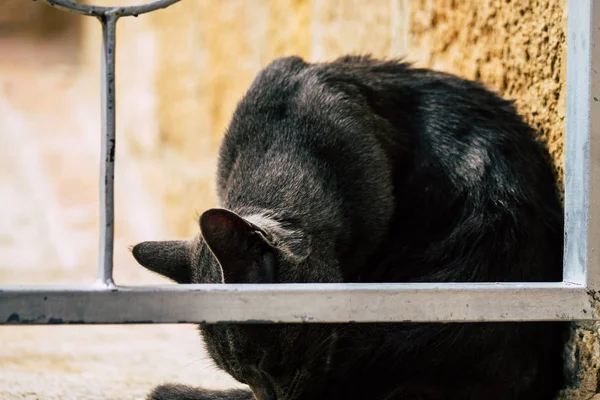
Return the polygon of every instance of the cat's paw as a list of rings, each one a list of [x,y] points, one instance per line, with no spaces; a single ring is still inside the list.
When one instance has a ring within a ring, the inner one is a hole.
[[[148,396],[146,400],[252,400],[253,396],[250,391],[242,390],[216,391],[176,384],[165,384],[156,387]]]
[[[210,400],[212,397],[203,396],[202,389],[195,388],[178,384],[165,384],[155,387],[147,397],[147,400]]]

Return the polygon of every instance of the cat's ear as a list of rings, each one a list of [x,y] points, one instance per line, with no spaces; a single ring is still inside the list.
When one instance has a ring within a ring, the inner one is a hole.
[[[134,257],[138,263],[149,270],[156,272],[178,283],[191,283],[191,270],[190,245],[188,241],[147,241],[135,245],[131,250]]]
[[[203,238],[223,269],[224,283],[263,283],[272,282],[274,278],[274,245],[272,237],[264,230],[233,212],[223,209],[210,209],[202,214],[200,220],[200,227]]]

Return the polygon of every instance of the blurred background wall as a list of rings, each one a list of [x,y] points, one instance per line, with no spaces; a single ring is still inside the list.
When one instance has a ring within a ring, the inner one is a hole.
[[[566,0],[184,0],[170,8],[136,18],[122,19],[118,25],[117,74],[117,172],[116,281],[129,284],[165,282],[134,265],[126,246],[145,239],[186,237],[197,232],[197,215],[215,204],[213,178],[219,142],[235,105],[259,69],[277,56],[298,55],[313,61],[326,61],[347,53],[369,53],[382,57],[402,57],[421,65],[480,80],[507,97],[515,99],[519,110],[547,142],[555,162],[558,179],[562,179],[565,106]],[[97,251],[97,175],[99,135],[99,25],[95,19],[67,15],[36,1],[0,0],[0,219],[0,283],[90,282],[94,277]],[[11,344],[0,349],[0,398],[54,398],[67,398],[74,385],[83,393],[73,398],[140,398],[154,384],[169,379],[210,386],[231,385],[232,381],[216,373],[202,354],[193,327],[183,326],[137,327],[0,327],[0,342]],[[574,338],[569,349],[569,370],[577,378],[565,396],[571,399],[590,398],[596,393],[600,355],[596,325],[574,327]],[[94,0],[97,5],[140,4],[132,0]],[[107,347],[121,354],[117,361],[107,355]],[[55,345],[61,336],[67,339],[69,347]],[[23,350],[38,363],[23,361]],[[67,366],[52,370],[53,364]]]

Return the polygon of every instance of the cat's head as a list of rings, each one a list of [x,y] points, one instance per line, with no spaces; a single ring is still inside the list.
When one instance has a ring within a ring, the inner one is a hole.
[[[150,241],[137,244],[132,250],[133,256],[141,265],[178,283],[267,283],[295,281],[301,277],[293,277],[302,269],[298,266],[306,257],[306,251],[299,251],[299,241],[294,233],[286,230],[272,220],[259,216],[250,216],[245,218],[227,209],[214,208],[202,213],[199,221],[201,233],[191,240],[163,241]]]
[[[179,283],[251,283],[316,282],[323,281],[322,272],[315,275],[316,268],[306,268],[310,252],[308,245],[301,233],[263,215],[253,214],[242,216],[224,209],[210,209],[200,216],[200,233],[196,238],[186,241],[160,241],[139,243],[132,250],[135,259],[144,267]],[[304,384],[309,381],[315,386],[318,377],[323,376],[329,367],[334,342],[337,338],[326,325],[220,325],[202,326],[207,349],[217,364],[241,382],[249,384],[260,399],[280,398],[294,399],[308,391]],[[338,273],[327,274],[337,279]]]

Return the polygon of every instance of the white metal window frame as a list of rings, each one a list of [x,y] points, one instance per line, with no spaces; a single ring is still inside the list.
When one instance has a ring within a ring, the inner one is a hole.
[[[72,12],[97,17],[103,25],[102,92],[102,144],[100,190],[101,196],[100,251],[97,282],[86,285],[44,286],[0,286],[0,324],[99,324],[142,323],[235,323],[368,322],[429,322],[599,320],[600,315],[600,255],[595,249],[600,243],[600,92],[600,49],[594,46],[600,42],[600,3],[589,0],[572,0],[568,2],[566,145],[565,168],[565,249],[563,281],[558,283],[397,283],[359,284],[271,284],[224,285],[216,284],[137,286],[120,286],[113,282],[114,151],[115,147],[115,29],[118,18],[138,15],[171,5],[180,0],[156,0],[140,6],[124,7],[99,7],[84,5],[72,0],[43,0],[48,4]]]

